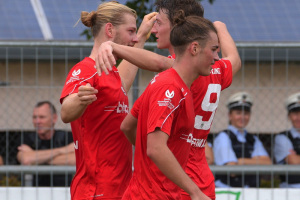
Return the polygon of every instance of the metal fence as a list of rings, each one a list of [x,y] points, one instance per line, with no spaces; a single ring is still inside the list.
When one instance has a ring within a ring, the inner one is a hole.
[[[36,175],[41,174],[74,174],[75,166],[21,166],[16,159],[17,149],[24,139],[24,134],[34,131],[32,123],[32,110],[37,101],[49,100],[60,110],[59,97],[67,75],[72,66],[89,54],[92,46],[91,42],[32,42],[0,41],[0,95],[1,99],[0,110],[0,153],[5,164],[0,167],[0,186],[21,186],[30,185],[25,175],[32,174]],[[251,132],[258,135],[274,162],[273,147],[274,136],[278,133],[291,127],[284,105],[285,98],[292,93],[300,91],[300,43],[236,43],[242,60],[242,68],[236,75],[231,86],[222,92],[217,113],[215,117],[209,140],[213,142],[214,136],[220,131],[225,129],[228,124],[227,112],[225,102],[230,95],[238,91],[248,91],[254,98],[254,103],[251,120],[247,128]],[[230,173],[253,174],[264,175],[265,181],[261,187],[275,188],[279,186],[278,175],[300,174],[300,166],[283,166],[275,165],[269,166],[210,166],[215,174],[220,173],[230,175]],[[139,96],[153,77],[154,73],[143,70],[139,70],[137,78],[129,94],[130,105]],[[70,132],[70,124],[65,124],[59,119],[55,127],[58,129]],[[158,50],[155,43],[148,43],[145,48],[167,56],[167,52]]]

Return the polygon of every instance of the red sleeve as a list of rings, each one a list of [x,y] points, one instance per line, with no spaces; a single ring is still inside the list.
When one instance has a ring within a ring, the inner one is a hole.
[[[218,63],[221,69],[222,73],[221,72],[222,76],[222,81],[221,86],[222,86],[221,90],[223,90],[227,88],[231,85],[232,81],[232,66],[230,61],[226,59],[222,59],[218,61]]]
[[[94,77],[96,74],[97,73],[95,69],[92,67],[79,63],[73,67],[70,71],[66,79],[66,81],[63,89],[61,94],[60,101],[62,104],[63,99],[67,96],[74,93],[78,93],[78,89],[81,85],[85,85],[90,82],[91,86],[94,86]]]
[[[173,85],[166,85],[156,88],[156,90],[152,92],[148,101],[149,103],[149,110],[147,126],[147,133],[151,133],[151,132],[155,131],[156,128],[160,128],[161,130],[162,131],[169,135],[171,134],[172,123],[174,118],[174,117],[178,111],[179,106],[182,100],[184,100],[184,97],[180,89]]]

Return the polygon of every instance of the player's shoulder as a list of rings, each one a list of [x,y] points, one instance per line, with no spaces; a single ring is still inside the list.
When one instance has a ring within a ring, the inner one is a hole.
[[[226,68],[231,66],[231,64],[230,60],[223,58],[221,59],[220,59],[216,61],[215,62],[213,66],[212,67],[212,68],[219,67],[225,67]]]
[[[85,58],[81,61],[74,65],[70,71],[70,74],[71,72],[74,77],[74,75],[78,76],[80,73],[85,72],[96,72],[96,68],[94,67],[95,65],[95,61],[90,58],[87,57]]]
[[[149,83],[155,87],[165,85],[178,85],[178,82],[179,76],[173,68],[171,68],[158,74],[154,76],[154,78]]]
[[[97,72],[96,68],[93,66],[95,66],[95,62],[90,58],[87,57],[72,67],[70,71],[69,72],[68,76],[73,78],[71,79],[74,79],[79,80],[89,78],[95,75]]]
[[[163,93],[168,97],[173,97],[178,95],[183,96],[187,95],[188,92],[189,94],[189,90],[185,84],[179,77],[179,76],[175,71],[174,69],[169,69],[156,75],[151,81],[148,87],[148,91],[158,93]]]

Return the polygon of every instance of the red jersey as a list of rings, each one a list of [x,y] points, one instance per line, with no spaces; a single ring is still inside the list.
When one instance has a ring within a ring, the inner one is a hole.
[[[193,133],[195,137],[200,139],[197,143],[193,144],[191,150],[188,162],[186,168],[186,172],[199,187],[204,194],[213,199],[215,199],[215,192],[214,177],[207,163],[205,155],[205,145],[207,137],[210,131],[214,116],[217,109],[220,97],[220,92],[224,89],[230,86],[232,81],[232,68],[231,64],[229,60],[222,59],[214,63],[211,72],[210,76],[200,76],[192,83],[191,89],[193,96],[196,117],[195,120],[194,130]]]
[[[86,58],[74,66],[69,73],[61,95],[60,101],[62,102],[64,98],[73,93],[78,93],[78,87],[90,83],[92,87],[98,90],[97,96],[97,100],[88,106],[82,116],[71,123],[73,138],[75,144],[76,162],[76,172],[71,185],[71,198],[75,200],[80,199],[121,199],[122,196],[128,185],[132,175],[132,146],[119,128],[123,120],[129,111],[128,104],[128,98],[126,93],[122,86],[120,77],[117,69],[113,66],[113,71],[106,75],[98,76],[95,67],[95,62],[90,58]]]
[[[215,199],[215,192],[214,177],[207,163],[205,155],[205,145],[207,137],[210,131],[214,116],[217,109],[220,97],[220,92],[230,86],[232,82],[232,66],[229,60],[222,59],[214,63],[212,67],[211,74],[208,76],[199,76],[193,83],[191,87],[191,91],[193,94],[194,106],[196,115],[194,129],[193,133],[195,138],[199,138],[192,146],[190,153],[188,162],[185,171],[199,187],[202,192],[212,199]],[[183,199],[190,199],[187,193],[183,191]],[[175,55],[173,55],[168,57],[174,59],[175,59]]]
[[[134,169],[133,176],[127,189],[122,199],[144,199],[148,200],[159,199],[181,199],[181,195],[180,188],[176,185],[163,174],[155,164],[147,155],[147,135],[152,133],[157,128],[169,135],[167,145],[183,168],[185,167],[189,154],[193,136],[192,134],[195,116],[194,111],[192,96],[190,91],[175,70],[172,68],[161,73],[154,77],[144,92],[134,105],[132,112],[133,116],[138,118],[135,153],[134,160]]]

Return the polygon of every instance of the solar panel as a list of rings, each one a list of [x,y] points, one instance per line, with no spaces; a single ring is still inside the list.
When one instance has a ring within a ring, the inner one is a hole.
[[[205,11],[205,17],[213,21],[218,20],[223,21],[227,26],[235,41],[253,42],[260,41],[270,42],[275,41],[300,41],[300,0],[291,0],[287,1],[283,0],[215,0],[212,6],[208,1],[202,1]],[[89,11],[96,10],[101,0],[40,0],[42,6],[47,20],[49,24],[54,40],[84,40],[87,39],[79,34],[86,28],[80,21],[74,28],[74,25],[80,17],[80,12],[84,10]],[[2,21],[0,24],[0,40],[43,40],[44,38],[40,27],[32,6],[29,0],[11,0],[7,1],[0,1],[0,17]],[[125,3],[127,0],[120,0],[119,3]]]
[[[252,1],[244,0],[217,0],[211,5],[206,1],[202,1],[205,11],[205,17],[213,21],[218,20],[223,21],[227,26],[235,41],[263,41],[267,42],[276,41],[300,41],[300,1],[294,0],[285,1],[283,0],[250,0]]]
[[[10,0],[8,1],[0,1],[0,17],[1,21],[0,26],[0,39],[3,40],[43,40],[43,36],[39,26],[35,15],[32,7],[29,0]]]

